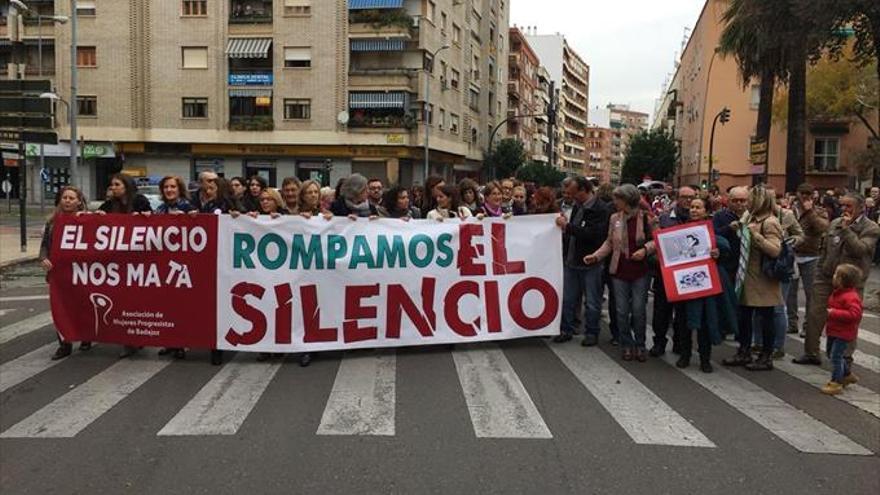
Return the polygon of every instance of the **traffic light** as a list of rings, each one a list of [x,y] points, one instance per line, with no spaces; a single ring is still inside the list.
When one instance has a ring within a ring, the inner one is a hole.
[[[720,173],[718,169],[713,169],[711,172],[710,180],[713,184],[718,182],[720,178]]]
[[[731,114],[731,110],[726,107],[721,111],[720,116],[720,122],[723,124],[721,125],[725,124],[730,121]]]

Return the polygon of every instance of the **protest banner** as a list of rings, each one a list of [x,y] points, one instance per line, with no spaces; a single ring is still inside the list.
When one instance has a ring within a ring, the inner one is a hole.
[[[715,260],[711,258],[710,252],[717,247],[711,223],[707,221],[686,224],[654,231],[654,240],[667,298],[671,303],[702,298],[719,294],[723,291]]]
[[[60,219],[54,231],[50,288],[53,317],[57,327],[68,341],[88,340],[133,345],[202,348],[270,352],[306,352],[354,348],[385,347],[489,341],[558,334],[561,309],[562,272],[561,235],[552,215],[499,219],[436,222],[389,219],[367,220],[286,217],[172,216],[87,215]]]

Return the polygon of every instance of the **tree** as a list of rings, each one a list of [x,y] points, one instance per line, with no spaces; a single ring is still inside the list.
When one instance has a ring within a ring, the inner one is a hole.
[[[558,187],[565,178],[566,174],[551,166],[533,162],[519,168],[516,172],[516,178],[523,182],[532,182],[539,186]]]
[[[500,141],[487,155],[484,161],[484,166],[490,171],[489,174],[492,179],[512,177],[518,169],[522,167],[526,162],[526,155],[523,143],[519,140],[514,138],[507,138]]]
[[[673,172],[678,155],[678,150],[675,140],[665,130],[659,129],[643,131],[633,137],[628,147],[626,157],[623,164],[621,182],[638,184],[646,174],[657,180],[669,180]]]

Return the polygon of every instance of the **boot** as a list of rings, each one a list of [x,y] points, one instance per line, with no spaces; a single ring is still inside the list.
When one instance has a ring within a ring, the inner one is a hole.
[[[752,363],[752,358],[749,352],[748,348],[744,349],[740,349],[733,357],[722,360],[722,364],[725,366],[745,366]]]
[[[683,353],[682,353],[676,363],[676,367],[683,369],[687,368],[689,366],[691,357],[689,354]]]
[[[710,358],[706,356],[700,356],[700,368],[702,372],[707,373],[713,373],[713,367],[711,363]]]
[[[82,351],[89,351],[92,347],[92,342],[87,341],[83,341],[80,345],[79,350]]]
[[[752,363],[746,364],[745,368],[750,371],[769,371],[773,369],[773,365],[772,354],[767,352],[763,352],[758,358],[757,360]]]
[[[214,349],[215,350],[211,350],[211,364],[215,366],[218,366],[222,364],[222,361],[223,351]]]
[[[843,390],[843,385],[833,381],[831,381],[821,388],[821,392],[827,395],[836,395],[840,394]]]
[[[851,385],[858,383],[859,379],[858,378],[854,373],[851,373],[844,376],[841,382],[841,385],[845,387]]]
[[[61,343],[56,351],[51,358],[52,361],[62,359],[70,355],[72,351],[72,344],[68,343]]]

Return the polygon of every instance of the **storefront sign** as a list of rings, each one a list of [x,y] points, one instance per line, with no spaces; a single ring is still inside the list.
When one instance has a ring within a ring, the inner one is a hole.
[[[228,74],[228,86],[271,86],[273,83],[273,73],[239,73],[237,74]]]

